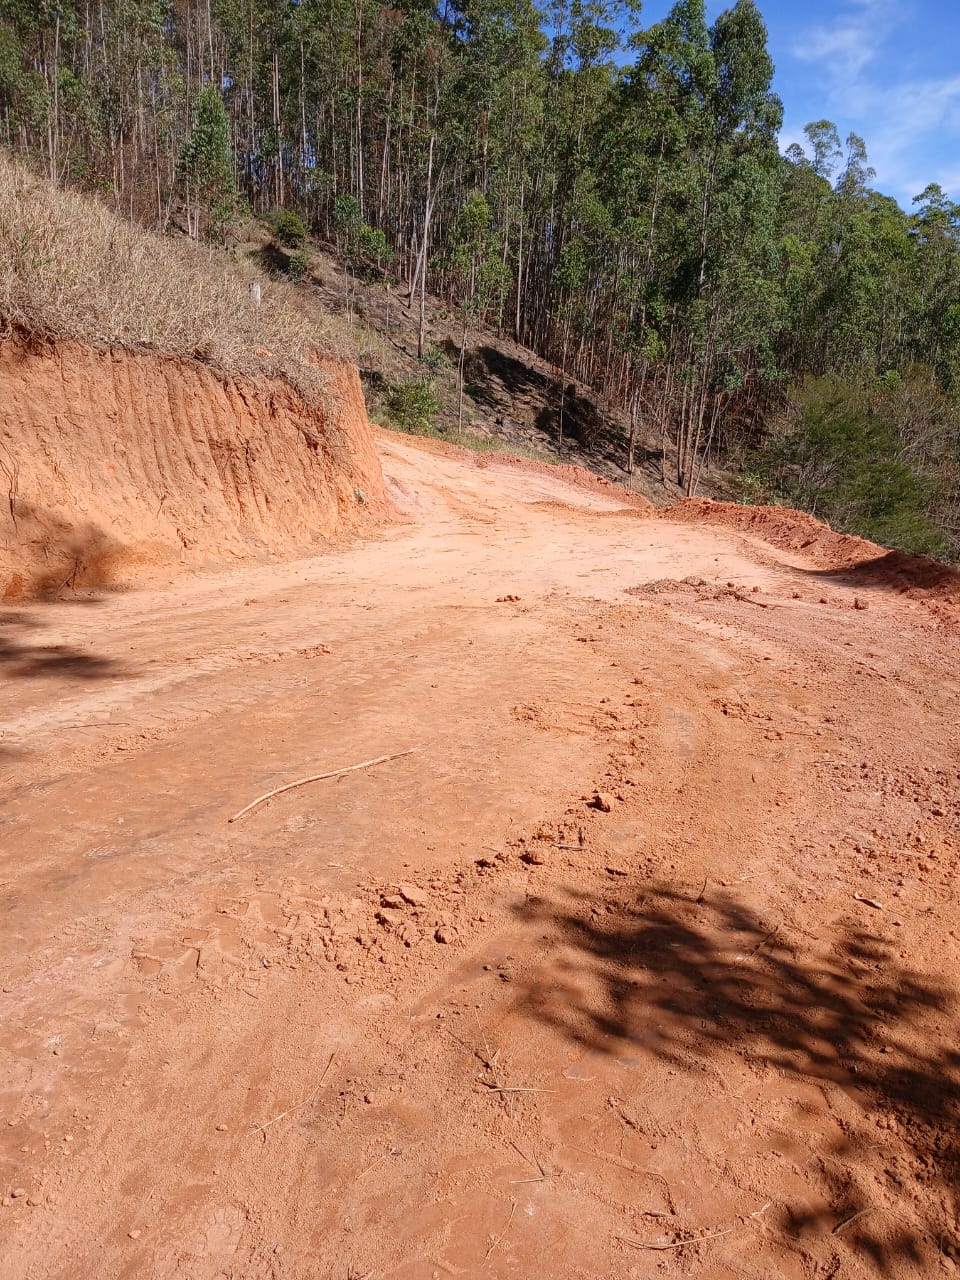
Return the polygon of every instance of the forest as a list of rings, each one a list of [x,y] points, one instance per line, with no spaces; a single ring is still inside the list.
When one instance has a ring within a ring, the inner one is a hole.
[[[805,146],[778,147],[782,117],[762,13],[753,0],[740,0],[709,23],[703,0],[677,0],[666,19],[644,27],[641,5],[582,0],[443,0],[0,0],[0,143],[62,184],[99,192],[128,217],[175,234],[229,242],[231,224],[243,214],[295,213],[357,269],[396,281],[415,308],[428,291],[446,299],[464,328],[495,327],[553,363],[560,387],[577,380],[627,416],[633,438],[661,440],[676,482],[690,494],[717,465],[735,476],[744,499],[785,501],[887,545],[957,560],[960,553],[960,208],[935,184],[918,193],[909,212],[875,189],[864,141],[823,119],[807,125]]]

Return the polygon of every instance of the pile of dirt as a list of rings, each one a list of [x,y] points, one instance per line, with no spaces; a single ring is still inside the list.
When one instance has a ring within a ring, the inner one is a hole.
[[[889,550],[868,540],[834,531],[829,525],[804,512],[778,506],[747,506],[701,498],[687,498],[660,513],[667,520],[718,525],[756,536],[780,549],[801,553],[826,572],[842,574],[853,583],[890,589],[915,598],[960,600],[960,572],[931,558]]]
[[[373,445],[356,367],[340,361],[323,362],[326,385],[316,402],[306,402],[290,384],[227,377],[198,362],[127,349],[95,349],[71,341],[53,342],[15,333],[0,345],[0,399],[5,407],[0,430],[0,478],[4,491],[0,516],[0,589],[6,599],[74,586],[118,586],[141,580],[158,567],[307,552],[325,539],[370,522],[387,509],[381,469]]]

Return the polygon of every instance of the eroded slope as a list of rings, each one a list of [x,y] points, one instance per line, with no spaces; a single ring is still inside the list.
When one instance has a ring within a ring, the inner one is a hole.
[[[6,598],[69,587],[140,583],[159,567],[216,563],[253,556],[302,554],[341,531],[355,528],[384,510],[382,472],[372,445],[356,368],[344,362],[325,361],[326,385],[311,404],[286,383],[227,377],[195,361],[119,349],[98,350],[67,341],[55,343],[14,335],[0,345],[0,474],[4,490],[0,513],[0,588]]]

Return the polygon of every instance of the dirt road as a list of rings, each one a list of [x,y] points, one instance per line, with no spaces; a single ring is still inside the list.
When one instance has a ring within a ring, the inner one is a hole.
[[[0,1275],[19,1278],[187,1277],[191,1280],[427,1280],[453,1277],[842,1277],[955,1275],[958,1263],[960,926],[956,903],[960,673],[957,630],[922,604],[877,585],[868,591],[756,540],[717,528],[645,517],[608,496],[500,465],[479,468],[384,437],[383,464],[403,521],[377,540],[305,562],[248,567],[136,593],[5,608],[0,614],[3,708],[0,885]],[[232,824],[227,819],[271,786],[411,748],[415,754],[279,796]]]

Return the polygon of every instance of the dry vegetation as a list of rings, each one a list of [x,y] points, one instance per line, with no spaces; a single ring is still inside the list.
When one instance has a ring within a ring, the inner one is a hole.
[[[232,373],[282,375],[307,393],[323,381],[310,360],[311,355],[353,355],[353,339],[348,325],[324,312],[293,284],[270,278],[252,263],[230,258],[222,251],[149,233],[120,218],[96,199],[55,187],[0,151],[0,318],[5,324],[92,343],[151,349],[204,361]],[[263,293],[259,309],[252,300],[249,285],[259,279]]]

